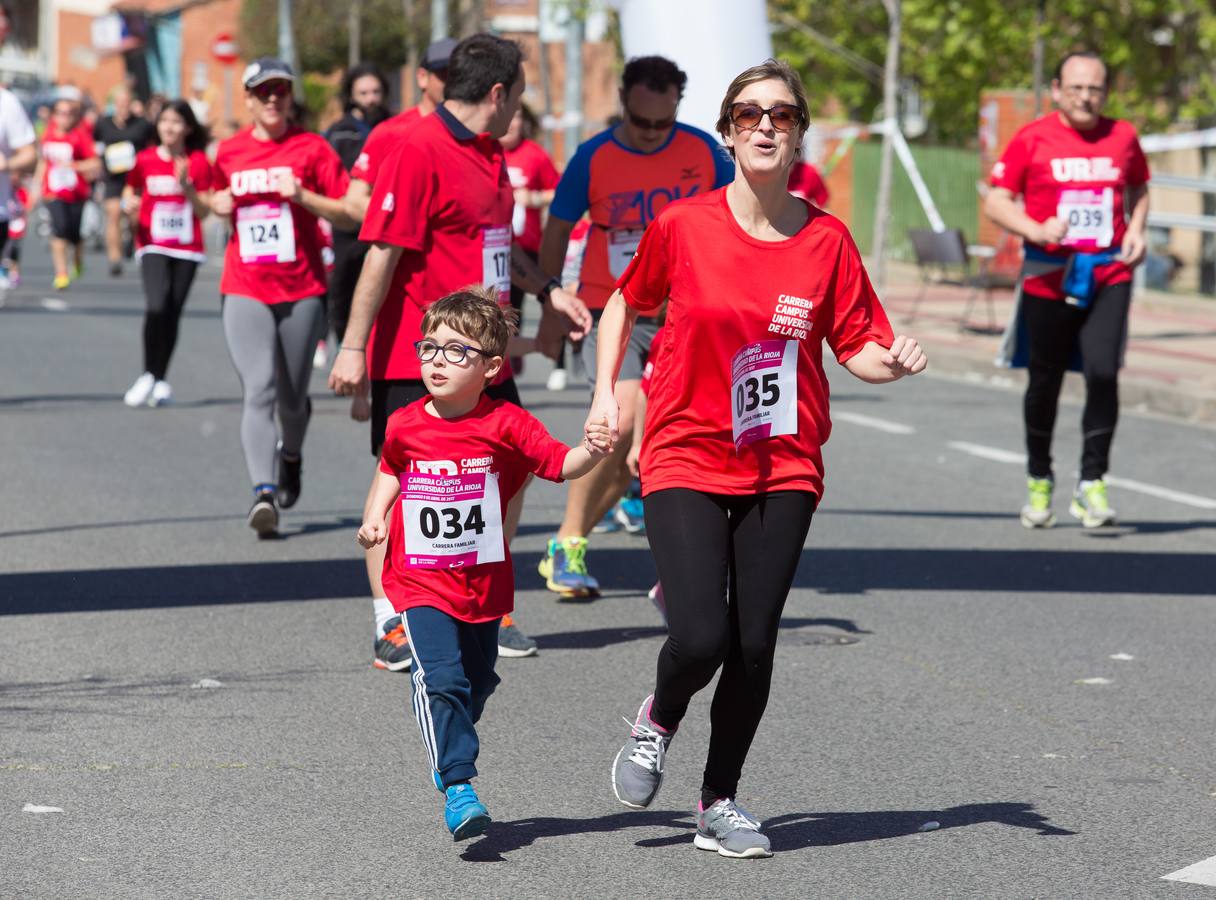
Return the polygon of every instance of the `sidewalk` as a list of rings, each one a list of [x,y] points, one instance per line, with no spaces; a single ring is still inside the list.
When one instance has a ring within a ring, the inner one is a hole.
[[[1216,426],[1216,298],[1141,290],[1133,294],[1126,362],[1119,379],[1122,409],[1147,412]],[[995,328],[989,329],[988,307],[981,292],[972,309],[967,330],[960,329],[960,319],[972,289],[953,283],[931,283],[914,319],[909,320],[920,285],[916,266],[890,263],[883,302],[896,330],[914,335],[926,349],[933,372],[1019,388],[1025,386],[1025,370],[997,368],[994,363],[1003,330],[1011,312],[1013,291],[995,288],[991,294]],[[1064,395],[1080,400],[1085,396],[1082,377],[1070,372],[1065,381]]]

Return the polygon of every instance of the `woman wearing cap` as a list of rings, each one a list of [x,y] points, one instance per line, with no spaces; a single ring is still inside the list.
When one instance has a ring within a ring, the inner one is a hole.
[[[717,127],[736,162],[735,180],[727,187],[670,204],[651,223],[600,320],[596,389],[587,428],[606,417],[614,434],[619,411],[612,392],[635,316],[668,302],[664,339],[657,348],[641,453],[647,531],[665,594],[669,634],[659,654],[654,692],[643,701],[631,733],[613,764],[613,788],[620,802],[635,809],[649,806],[661,785],[667,749],[693,697],[722,669],[710,711],[711,734],[697,815],[695,846],[735,858],[772,855],[759,823],[734,803],[741,772],[767,702],[779,623],[823,484],[822,446],[830,432],[827,382],[822,364],[824,340],[843,366],[863,381],[880,384],[922,371],[927,360],[914,339],[894,336],[845,226],[787,191],[788,176],[810,117],[801,79],[786,63],[770,60],[737,76],[723,100]]]
[[[318,217],[348,229],[356,225],[344,212],[342,199],[349,180],[338,156],[323,138],[290,124],[294,71],[279,59],[262,58],[248,65],[242,78],[253,123],[218,146],[214,169],[212,211],[233,221],[221,282],[223,324],[228,346],[244,390],[241,437],[254,495],[247,522],[262,538],[277,532],[279,509],[295,504],[301,489],[301,450],[311,410],[307,392],[313,353],[325,324],[322,297],[327,287]],[[282,433],[275,432],[276,405]]]

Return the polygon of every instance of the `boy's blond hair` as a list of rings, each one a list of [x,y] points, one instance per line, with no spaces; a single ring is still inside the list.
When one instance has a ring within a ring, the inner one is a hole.
[[[505,356],[509,338],[515,331],[516,315],[514,309],[505,309],[498,304],[496,291],[478,287],[472,287],[450,294],[434,302],[425,312],[421,325],[423,335],[429,335],[441,324],[477,342],[483,351],[493,356]]]

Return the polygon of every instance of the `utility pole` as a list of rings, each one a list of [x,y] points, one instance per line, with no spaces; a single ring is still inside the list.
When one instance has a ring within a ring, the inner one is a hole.
[[[350,4],[348,12],[348,68],[352,68],[360,62],[361,52],[361,24],[362,0],[349,0]]]
[[[1035,18],[1035,26],[1033,50],[1033,85],[1035,114],[1036,118],[1042,115],[1043,109],[1044,63],[1044,34],[1047,0],[1039,0]]]
[[[583,113],[582,95],[583,91],[583,63],[584,21],[572,5],[567,12],[565,58],[565,88],[563,110],[564,125],[563,154],[567,164],[573,156],[580,142]]]
[[[279,58],[288,64],[296,74],[294,96],[297,101],[303,101],[303,83],[297,51],[294,39],[292,0],[278,0],[278,48]]]
[[[449,36],[450,32],[448,0],[431,0],[431,42],[437,41]]]
[[[901,0],[883,0],[888,14],[888,41],[884,71],[883,131],[878,188],[875,204],[875,218],[871,257],[870,273],[874,286],[880,294],[885,287],[886,269],[885,254],[890,212],[894,140],[894,130],[899,128],[898,92],[899,60],[901,33]]]

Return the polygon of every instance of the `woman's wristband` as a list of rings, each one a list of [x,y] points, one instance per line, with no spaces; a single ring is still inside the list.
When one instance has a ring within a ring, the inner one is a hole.
[[[349,347],[344,345],[339,348],[340,351],[365,352],[366,347]]]
[[[551,294],[553,290],[561,287],[561,280],[555,277],[549,280],[540,290],[536,295],[542,304],[549,303]]]

